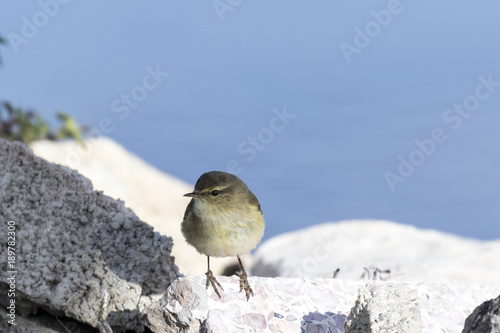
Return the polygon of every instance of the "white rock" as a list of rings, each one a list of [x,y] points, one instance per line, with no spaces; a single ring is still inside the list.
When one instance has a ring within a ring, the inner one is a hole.
[[[390,274],[378,273],[378,277],[399,281],[475,284],[482,284],[500,288],[500,271],[493,263],[500,263],[500,241],[480,241],[456,236],[432,230],[422,230],[411,226],[376,220],[353,220],[336,223],[328,223],[277,236],[263,243],[256,252],[252,274],[262,276],[308,277],[331,277],[336,269],[340,267],[339,278],[359,279],[364,272],[364,267],[374,266],[382,270],[390,269]],[[376,270],[372,267],[371,274]]]
[[[417,333],[422,332],[422,323],[418,291],[407,284],[386,283],[384,284],[369,284],[359,290],[359,295],[355,306],[353,307],[345,325],[346,333],[359,332],[371,332],[375,333],[384,332],[394,332]]]
[[[324,333],[329,326],[335,332],[342,332],[345,319],[357,296],[357,290],[364,285],[361,281],[330,279],[305,280],[298,278],[272,278],[250,277],[249,282],[256,295],[247,301],[244,292],[239,292],[239,278],[234,277],[216,277],[225,290],[221,292],[221,300],[214,292],[212,288],[205,289],[205,278],[181,278],[173,283],[162,301],[162,306],[149,312],[146,318],[155,325],[147,324],[153,332],[178,331],[183,327],[188,332],[250,332],[261,331],[284,332],[298,332],[301,327],[307,328],[306,332],[315,332],[319,328],[323,328]]]
[[[160,332],[171,331],[175,328],[189,327],[188,332],[200,332],[205,323],[208,310],[208,294],[204,287],[197,283],[192,283],[192,280],[182,278],[171,285],[167,292],[162,299],[162,303],[163,307],[153,309],[146,315],[147,325],[152,332]]]
[[[205,278],[182,277],[173,283],[161,301],[161,306],[148,310],[146,323],[153,332],[178,331],[182,329],[186,332],[268,332],[344,332],[344,325],[357,299],[362,295],[364,299],[378,305],[367,308],[366,318],[382,315],[379,311],[394,308],[394,304],[401,308],[396,315],[384,313],[387,323],[396,318],[411,318],[413,327],[421,327],[423,332],[460,332],[468,315],[476,306],[500,291],[482,286],[404,283],[379,281],[368,285],[362,281],[334,279],[272,278],[250,277],[249,282],[256,294],[247,301],[243,292],[239,292],[239,278],[234,277],[216,277],[224,288],[220,300],[211,287],[205,290]],[[382,323],[378,332],[384,332]],[[398,295],[402,290],[404,295]]]
[[[174,244],[172,254],[175,258],[175,262],[182,273],[192,275],[203,275],[206,271],[206,256],[199,254],[193,247],[186,243],[181,231],[180,226],[189,199],[182,195],[192,191],[194,187],[153,167],[109,138],[102,137],[97,139],[87,140],[85,148],[74,141],[55,142],[51,141],[35,141],[31,146],[36,155],[53,162],[64,165],[76,170],[92,181],[94,188],[102,191],[108,196],[122,200],[143,220],[154,227],[155,231],[173,238]],[[235,258],[211,258],[211,268],[216,274],[220,274],[225,267],[232,263],[236,263]],[[161,145],[157,153],[161,154]]]

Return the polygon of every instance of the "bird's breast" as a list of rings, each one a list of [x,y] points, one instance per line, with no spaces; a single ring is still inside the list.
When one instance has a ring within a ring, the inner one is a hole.
[[[193,211],[197,218],[192,220],[197,222],[198,239],[194,245],[199,252],[212,256],[223,257],[249,253],[260,241],[263,235],[264,229],[264,221],[261,213],[256,207],[249,205],[242,207],[226,207],[223,209],[220,205],[206,204],[202,202],[194,204]]]

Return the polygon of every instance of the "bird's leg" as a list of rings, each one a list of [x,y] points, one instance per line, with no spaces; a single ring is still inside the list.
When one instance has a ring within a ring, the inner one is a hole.
[[[207,290],[210,284],[213,288],[216,294],[221,298],[221,296],[218,289],[216,288],[218,287],[222,290],[224,290],[220,283],[218,282],[210,269],[210,260],[208,255],[207,258],[208,270],[206,273],[207,279],[206,284],[206,288]]]
[[[236,272],[236,275],[239,276],[240,280],[240,291],[245,290],[247,301],[249,300],[251,294],[253,297],[254,295],[253,291],[248,282],[247,275],[240,258],[239,255],[237,256],[241,270],[241,273]]]

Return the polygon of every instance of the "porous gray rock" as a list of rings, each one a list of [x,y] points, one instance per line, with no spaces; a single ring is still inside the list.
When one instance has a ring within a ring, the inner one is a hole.
[[[423,328],[419,300],[418,290],[406,284],[398,283],[387,283],[385,284],[369,284],[359,290],[359,295],[355,305],[352,309],[345,324],[345,332],[394,332],[421,333]]]
[[[500,295],[497,298],[486,301],[477,307],[475,309],[472,314],[468,316],[465,322],[463,333],[479,333],[500,332]]]
[[[37,312],[37,314],[26,317],[16,316],[16,325],[12,326],[7,323],[0,324],[0,332],[5,333],[68,333],[68,331],[72,333],[98,333],[98,330],[90,326],[68,318],[56,318],[50,314]],[[7,318],[8,320],[7,314],[1,307],[0,309],[0,318]]]
[[[10,270],[15,271],[16,316],[28,316],[41,309],[55,316],[72,318],[95,327],[101,317],[113,326],[138,331],[144,330],[143,312],[146,307],[159,300],[170,284],[180,275],[170,254],[173,245],[171,238],[155,233],[152,227],[142,221],[120,201],[113,199],[93,190],[91,182],[71,169],[48,162],[35,156],[27,146],[18,142],[10,142],[0,139],[0,219],[2,226],[0,233],[2,241],[7,240],[7,221],[15,221],[15,260]],[[1,246],[0,251],[0,267],[7,267],[7,247]],[[106,290],[111,298],[102,314],[101,300]],[[10,300],[3,294],[0,302],[4,307]],[[1,290],[8,286],[4,277],[0,283]]]

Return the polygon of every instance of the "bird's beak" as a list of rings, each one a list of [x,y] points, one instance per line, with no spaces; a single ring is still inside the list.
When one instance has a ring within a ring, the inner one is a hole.
[[[185,194],[182,196],[189,197],[199,197],[199,193],[193,192]]]

